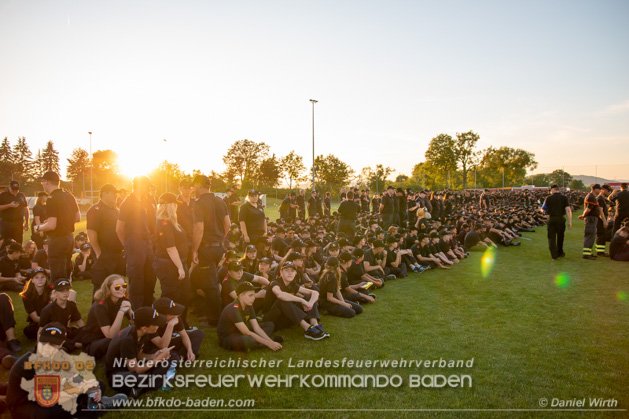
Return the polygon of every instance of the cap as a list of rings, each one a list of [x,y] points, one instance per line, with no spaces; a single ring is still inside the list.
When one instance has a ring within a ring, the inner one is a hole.
[[[286,260],[291,262],[298,259],[302,259],[306,257],[305,256],[298,252],[293,252],[288,255]]]
[[[210,181],[208,177],[204,175],[196,175],[193,180],[192,183],[193,185],[198,184],[205,186],[209,186],[210,185]]]
[[[607,191],[611,191],[612,189],[609,185],[605,184],[603,186],[602,184],[602,189],[606,190]]]
[[[282,266],[280,270],[283,270],[289,268],[295,270],[296,270],[296,268],[293,262],[290,261],[286,261]]]
[[[271,260],[267,257],[264,257],[259,260],[259,263],[271,264]]]
[[[43,175],[41,179],[43,180],[55,182],[59,182],[60,181],[60,177],[59,176],[56,172],[52,171],[48,171]]]
[[[260,195],[260,192],[258,190],[252,189],[250,190],[249,190],[248,194],[249,196]]]
[[[10,189],[15,190],[19,190],[20,185],[19,182],[15,181],[11,181],[9,184]]]
[[[31,274],[31,278],[35,276],[36,274],[41,273],[45,274],[48,278],[48,274],[47,272],[44,268],[40,267],[36,268],[37,269],[32,270]]]
[[[590,186],[592,187],[591,188],[592,190],[601,189],[601,185],[599,184],[594,184]]]
[[[255,251],[257,251],[257,249],[255,245],[251,245],[251,244],[246,247],[246,252]]]
[[[375,240],[373,243],[373,247],[376,248],[382,248],[384,247],[384,243],[380,240]]]
[[[159,199],[159,204],[167,204],[176,203],[177,199],[175,195],[171,193],[167,192],[163,194],[162,194]]]
[[[160,326],[164,326],[167,322],[165,316],[160,316],[156,310],[151,307],[141,307],[133,312],[133,318],[136,328],[141,327],[146,327],[155,325]]]
[[[397,242],[397,239],[395,237],[391,236],[386,239],[386,243],[389,244],[396,242]]]
[[[38,192],[37,197],[48,197],[48,194],[46,192],[40,191],[42,192]]]
[[[191,179],[185,178],[181,180],[179,184],[179,187],[185,188],[192,187],[193,184]]]
[[[106,184],[102,186],[100,192],[101,194],[106,193],[119,193],[120,191],[112,184]]]
[[[81,245],[80,250],[89,250],[91,249],[91,245],[89,243],[85,243]]]
[[[72,284],[66,279],[59,279],[57,280],[56,280],[53,287],[55,291],[60,291],[70,289],[72,288]]]
[[[326,266],[333,267],[339,267],[339,259],[338,259],[335,257],[331,257],[325,262]]]
[[[233,261],[229,263],[228,268],[229,271],[238,271],[243,270],[243,268],[242,264],[238,261]]]
[[[185,311],[185,306],[181,304],[176,304],[171,298],[163,297],[156,300],[152,305],[155,310],[159,313],[163,315],[180,315]]]
[[[251,291],[255,291],[256,289],[253,284],[247,281],[245,281],[237,285],[235,292],[236,290],[236,295],[239,295],[244,292]]]
[[[348,252],[344,252],[339,255],[338,259],[341,263],[345,263],[348,261],[352,260],[352,257],[350,253]]]
[[[328,247],[328,250],[338,250],[339,248],[339,244],[336,242],[331,243]]]
[[[238,253],[235,251],[231,250],[227,252],[225,257],[227,258],[225,259],[233,259],[238,257]]]
[[[46,343],[51,343],[57,345],[61,345],[65,341],[66,337],[66,329],[61,323],[57,322],[51,322],[44,327],[40,333],[39,338],[39,342]]]

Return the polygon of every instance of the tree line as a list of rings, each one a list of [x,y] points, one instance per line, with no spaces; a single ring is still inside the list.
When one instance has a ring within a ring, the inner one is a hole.
[[[530,185],[547,186],[553,183],[580,190],[585,186],[560,169],[552,173],[527,176],[527,172],[537,167],[534,154],[523,149],[507,147],[489,147],[483,150],[476,148],[480,136],[472,131],[452,135],[440,134],[431,139],[425,152],[423,160],[415,165],[410,175],[400,174],[392,180],[393,168],[378,164],[356,171],[340,158],[332,154],[315,156],[316,189],[337,193],[342,186],[354,186],[380,193],[389,184],[416,189],[456,189]],[[242,189],[256,188],[264,190],[279,187],[284,181],[289,190],[305,184],[310,188],[312,167],[307,168],[302,157],[292,150],[282,157],[272,153],[269,144],[244,139],[233,142],[223,157],[224,172],[193,170],[191,174],[184,172],[178,164],[162,161],[149,175],[159,190],[176,190],[180,179],[203,173],[209,177],[214,191],[223,191],[230,185],[237,184]],[[19,137],[14,145],[5,137],[0,148],[0,181],[19,180],[26,191],[31,186],[37,191],[35,183],[42,174],[49,170],[61,172],[60,158],[52,140],[47,142],[46,147],[33,156],[25,137]],[[71,183],[70,187],[77,196],[83,196],[90,187],[90,173],[94,173],[93,186],[96,191],[105,183],[128,185],[129,179],[120,172],[117,153],[112,150],[96,150],[90,160],[89,152],[81,148],[75,148],[67,160],[66,177]]]

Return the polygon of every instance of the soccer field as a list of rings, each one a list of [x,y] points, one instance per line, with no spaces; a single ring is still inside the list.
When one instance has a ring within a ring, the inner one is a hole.
[[[462,412],[466,409],[523,409],[521,416],[540,416],[533,409],[550,410],[561,401],[586,400],[580,408],[591,408],[590,399],[616,399],[618,404],[607,406],[614,409],[629,409],[629,335],[626,328],[629,315],[629,265],[603,258],[593,261],[581,260],[582,221],[577,221],[566,237],[566,258],[552,261],[547,250],[545,228],[538,228],[536,233],[526,233],[521,247],[499,248],[492,261],[477,252],[449,271],[439,270],[388,282],[377,294],[377,304],[366,306],[363,314],[352,319],[342,319],[324,315],[322,321],[331,338],[316,342],[306,340],[299,328],[280,331],[285,339],[281,352],[262,350],[238,354],[219,348],[215,329],[207,329],[201,357],[208,360],[282,361],[278,367],[223,367],[181,369],[178,373],[219,376],[310,375],[304,384],[297,379],[290,387],[252,386],[245,376],[236,388],[200,388],[194,385],[149,393],[142,400],[154,397],[186,399],[224,399],[224,410],[194,411],[131,411],[109,414],[108,417],[173,417],[184,414],[188,417],[230,416],[227,404],[230,399],[254,400],[248,415],[276,416],[278,409],[299,417],[378,415],[413,416],[419,414],[415,409],[430,409],[421,413],[432,417],[505,415],[504,411]],[[354,375],[382,375],[391,380],[386,387],[318,388],[315,375],[327,376]],[[349,361],[422,361],[422,366],[386,367],[296,367],[299,361],[337,360],[341,363]],[[83,316],[88,316],[90,283],[75,283]],[[26,316],[18,296],[11,293],[15,306],[18,336],[25,343],[22,331]],[[466,376],[465,386],[433,388],[441,382],[438,376]],[[472,367],[440,367],[440,360],[473,360]],[[626,411],[587,412],[588,417],[628,417]],[[411,389],[411,376],[423,376],[422,386]],[[561,412],[562,416],[583,417],[584,412]],[[395,387],[397,377],[401,378],[401,386]],[[316,409],[341,409],[326,412]],[[105,378],[100,367],[98,377]],[[386,409],[380,413],[371,409]]]

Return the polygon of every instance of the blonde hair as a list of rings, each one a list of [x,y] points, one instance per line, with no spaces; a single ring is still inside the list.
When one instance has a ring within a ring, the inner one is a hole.
[[[123,280],[123,282],[126,282],[125,278],[118,274],[112,274],[105,279],[102,284],[100,288],[94,295],[94,300],[98,302],[104,301],[111,297],[111,291],[110,289],[113,282],[119,279]],[[126,296],[126,290],[125,293]]]
[[[25,252],[26,253],[28,249],[31,245],[35,245],[35,249],[33,253],[33,256],[37,251],[38,249],[34,241],[30,240],[25,240],[22,246],[23,252]]]
[[[157,210],[156,215],[157,220],[165,220],[173,225],[178,231],[182,231],[182,230],[178,223],[177,218],[177,203],[167,203],[163,204],[159,203]]]
[[[336,277],[337,283],[337,288],[341,289],[341,278],[342,280],[340,268],[339,266],[333,266],[327,262],[331,259],[337,259],[335,258],[329,258],[325,265],[323,272],[321,274],[319,282],[319,286],[322,288],[323,282],[327,275],[331,275]]]

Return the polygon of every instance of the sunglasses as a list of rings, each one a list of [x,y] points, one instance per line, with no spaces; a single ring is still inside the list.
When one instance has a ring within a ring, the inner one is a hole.
[[[115,285],[114,288],[117,292],[118,291],[122,288],[125,289],[127,288],[127,283],[122,283],[124,284]]]

